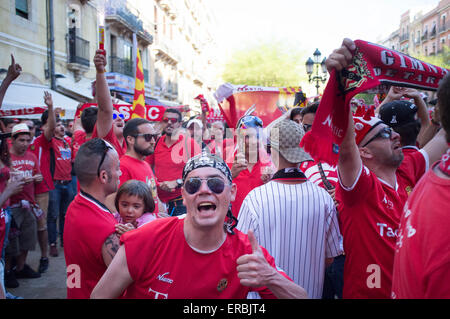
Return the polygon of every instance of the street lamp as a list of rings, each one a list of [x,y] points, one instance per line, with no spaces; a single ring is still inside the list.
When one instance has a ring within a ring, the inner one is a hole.
[[[327,78],[327,71],[325,63],[326,59],[326,57],[325,56],[321,62],[320,63],[321,57],[321,53],[317,48],[313,54],[314,58],[314,60],[309,57],[305,64],[306,66],[306,71],[309,77],[309,82],[311,83],[315,81],[316,85],[317,95],[319,95],[319,92],[320,82],[325,83],[325,82]],[[323,74],[319,76],[319,65],[321,69],[321,70]],[[315,75],[313,75],[314,71],[315,68]]]

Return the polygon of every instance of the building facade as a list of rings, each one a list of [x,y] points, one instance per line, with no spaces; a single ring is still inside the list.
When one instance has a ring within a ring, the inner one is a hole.
[[[386,39],[381,43],[385,46],[402,52],[411,55],[416,56],[420,55],[427,56],[435,55],[441,53],[445,46],[450,47],[450,25],[449,21],[450,13],[450,0],[441,0],[436,7],[426,13],[420,12],[413,14],[409,10],[400,16],[399,29],[395,31]]]

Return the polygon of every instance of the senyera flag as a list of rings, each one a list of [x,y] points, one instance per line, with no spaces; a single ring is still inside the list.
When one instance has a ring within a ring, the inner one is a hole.
[[[139,50],[137,50],[136,61],[136,73],[135,84],[134,97],[132,107],[132,111],[131,118],[146,118],[145,95],[145,89],[143,69],[142,62],[140,56]]]
[[[229,83],[225,83],[218,88],[214,95],[217,101],[227,123],[231,128],[235,128],[238,121],[246,112],[251,106],[255,105],[255,110],[253,114],[261,118],[265,127],[269,125],[274,120],[278,118],[295,105],[302,107],[306,105],[306,97],[300,87],[266,87],[242,85],[233,85]]]

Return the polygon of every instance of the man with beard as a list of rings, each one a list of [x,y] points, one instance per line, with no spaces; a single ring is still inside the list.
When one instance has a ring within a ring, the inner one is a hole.
[[[410,156],[404,158],[400,142],[400,135],[369,112],[352,117],[353,113],[349,112],[348,130],[339,148],[338,171],[339,183],[336,193],[336,198],[339,203],[339,219],[344,242],[345,260],[343,298],[390,298],[391,294],[393,264],[395,248],[401,214],[409,193],[427,169],[429,164],[437,160],[446,150],[445,132],[438,133],[424,148]],[[325,63],[330,73],[334,68],[339,72],[351,63],[355,44],[349,39],[344,39],[342,46],[331,54]]]
[[[157,186],[156,179],[150,166],[145,160],[146,157],[154,153],[156,141],[158,137],[158,133],[153,126],[147,119],[137,118],[127,122],[124,129],[123,133],[127,146],[127,153],[120,158],[120,166],[121,174],[119,187],[125,182],[129,180],[138,180],[146,183],[151,190],[153,198],[155,202],[155,211],[164,211],[163,204],[160,210],[159,207],[160,202],[157,195]],[[110,196],[114,198],[115,194]],[[110,203],[109,198],[107,203]]]
[[[154,169],[158,182],[158,193],[159,197],[168,207],[168,213],[173,216],[181,215],[186,213],[186,208],[183,204],[181,193],[182,180],[181,180],[183,168],[188,159],[201,152],[201,147],[188,135],[190,133],[182,134],[181,129],[181,123],[182,117],[180,112],[175,109],[167,109],[163,115],[162,126],[164,134],[159,140],[155,148],[155,153],[153,157],[154,163]]]
[[[115,149],[120,157],[126,153],[127,147],[123,133],[125,124],[124,119],[124,115],[114,109],[108,85],[106,81],[105,73],[106,71],[106,56],[104,50],[97,50],[94,59],[94,63],[96,70],[96,95],[98,103],[98,107],[97,122],[93,131],[92,138],[99,137],[109,142]]]

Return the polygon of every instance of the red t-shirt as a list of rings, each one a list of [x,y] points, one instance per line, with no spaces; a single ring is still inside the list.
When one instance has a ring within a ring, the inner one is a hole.
[[[156,177],[159,183],[166,181],[171,181],[182,178],[182,171],[188,159],[200,153],[202,148],[195,142],[195,140],[189,137],[186,140],[184,135],[180,133],[178,140],[172,145],[169,148],[165,142],[165,134],[159,139],[154,152],[154,169]],[[158,187],[158,194],[161,201],[166,203],[171,200],[181,196],[181,189],[177,189],[172,192],[165,191]]]
[[[125,247],[128,269],[131,276],[134,281],[127,289],[125,297],[132,299],[142,298],[163,299],[245,299],[249,291],[258,291],[263,298],[274,298],[273,294],[265,287],[255,289],[241,285],[238,277],[236,260],[243,255],[252,253],[251,245],[246,235],[235,230],[235,235],[227,234],[227,238],[220,248],[211,253],[200,253],[192,249],[186,242],[183,228],[185,220],[177,217],[172,217],[154,220],[138,229],[124,234],[121,238],[121,242]],[[262,248],[266,260],[275,268],[274,258],[270,256],[266,250]],[[279,271],[284,276],[288,278],[285,272]]]
[[[53,180],[50,169],[50,160],[51,162],[50,153],[51,143],[46,139],[44,134],[42,134],[35,138],[29,149],[37,158],[39,162],[40,169],[43,176],[43,182],[36,184],[35,191],[36,194],[44,193],[54,189],[54,185]]]
[[[32,177],[37,174],[40,174],[39,164],[38,160],[34,154],[28,151],[21,157],[16,155],[12,153],[10,154],[11,160],[11,170],[14,170],[20,173],[18,176],[23,178],[24,177],[28,178]],[[32,182],[24,185],[22,192],[11,197],[10,200],[11,205],[15,204],[19,202],[23,199],[35,204],[35,184],[36,183]]]
[[[336,192],[336,197],[340,204],[339,220],[346,256],[344,268],[344,277],[343,298],[391,298],[392,272],[394,253],[401,213],[408,196],[408,189],[413,187],[427,168],[427,156],[418,151],[415,155],[405,158],[402,164],[397,170],[397,185],[396,190],[380,179],[366,167],[362,167],[360,174],[352,187],[346,189],[339,183]]]
[[[67,299],[87,299],[107,268],[102,257],[102,247],[107,237],[115,231],[115,224],[117,223],[113,215],[106,207],[90,197],[80,192],[71,203],[68,208],[65,219],[64,234],[64,254],[68,272]],[[71,274],[74,278],[71,282]]]
[[[305,175],[310,181],[318,186],[326,189],[322,179],[321,174],[319,170],[318,163],[315,161],[305,161],[300,164],[299,168],[303,171]],[[338,183],[338,179],[337,168],[331,166],[326,163],[322,162],[321,165],[325,176],[332,186],[336,187]]]
[[[124,183],[129,180],[138,180],[146,183],[149,187],[152,193],[153,199],[155,202],[155,209],[152,213],[158,212],[157,187],[156,179],[149,165],[146,161],[138,160],[126,154],[120,158],[120,171],[121,169],[120,183],[119,187]]]
[[[250,191],[251,191],[255,188],[260,186],[264,184],[262,178],[265,168],[273,164],[270,162],[263,162],[259,159],[252,169],[251,172],[247,169],[242,170],[237,177],[233,179],[233,183],[237,185],[237,190],[235,200],[231,204],[232,211],[233,215],[237,218],[239,214],[239,211],[243,201]],[[232,166],[231,163],[230,170]]]
[[[0,169],[0,194],[2,194],[6,188],[6,186],[10,177],[10,171],[9,167],[5,166],[4,167]],[[9,200],[8,198],[0,208],[6,208],[8,205],[9,207]],[[1,246],[0,249],[1,251]]]
[[[224,161],[228,163],[232,163],[234,158],[235,153],[234,155],[235,146],[234,139],[228,138],[230,139],[223,139],[221,144],[218,144],[216,140],[214,139],[210,141],[207,145],[212,155],[213,154],[217,154],[221,156]]]
[[[439,177],[430,169],[418,183],[415,187],[406,204],[402,216],[394,261],[392,291],[392,297],[402,299],[417,299],[430,298],[435,299],[450,298],[450,247],[448,234],[450,227],[450,180]]]
[[[71,149],[72,149],[72,161],[74,161],[77,153],[79,149],[83,144],[89,140],[89,139],[86,138],[86,134],[85,131],[81,130],[75,130],[73,134]]]
[[[119,158],[125,154],[127,150],[127,147],[125,139],[123,140],[122,145],[119,141],[114,133],[114,129],[112,126],[110,130],[108,133],[103,139],[107,141],[114,147],[118,154]],[[92,134],[92,138],[99,138],[97,130],[97,124],[95,124],[94,129]]]
[[[71,150],[70,145],[65,139],[59,139],[54,137],[51,142],[52,148],[54,152],[55,158],[55,170],[53,179],[55,180],[64,181],[71,180],[72,160]]]

